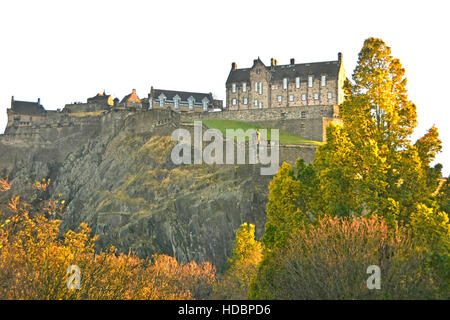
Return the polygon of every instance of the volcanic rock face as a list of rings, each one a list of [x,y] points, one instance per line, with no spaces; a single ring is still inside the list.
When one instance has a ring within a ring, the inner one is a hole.
[[[237,228],[244,222],[254,223],[257,228],[257,237],[261,235],[264,228],[268,186],[272,176],[261,176],[259,165],[174,165],[170,157],[172,147],[175,143],[170,140],[171,133],[179,124],[174,123],[158,126],[149,126],[145,115],[137,114],[124,117],[106,116],[102,121],[100,129],[78,144],[65,145],[66,154],[54,156],[63,149],[45,145],[26,148],[20,143],[6,145],[0,142],[0,153],[12,149],[15,153],[14,164],[0,164],[0,170],[6,167],[11,168],[8,173],[13,184],[13,192],[27,198],[32,192],[30,187],[34,181],[50,177],[52,181],[48,195],[66,200],[67,212],[63,218],[62,230],[75,229],[82,221],[87,222],[100,237],[98,243],[100,249],[113,245],[123,252],[134,251],[141,257],[148,257],[155,253],[163,253],[173,256],[182,261],[194,260],[199,261],[209,260],[221,270],[231,251]]]

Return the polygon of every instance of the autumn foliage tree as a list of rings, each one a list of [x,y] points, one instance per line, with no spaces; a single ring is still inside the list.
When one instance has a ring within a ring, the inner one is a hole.
[[[119,253],[112,246],[109,250],[96,253],[94,248],[97,237],[92,237],[88,224],[82,223],[77,231],[68,230],[64,235],[60,234],[60,220],[53,219],[55,206],[42,205],[45,211],[31,213],[27,204],[21,202],[19,197],[14,196],[9,202],[7,211],[0,212],[0,299],[204,299],[209,297],[216,281],[215,268],[209,263],[198,264],[194,262],[183,264],[178,262],[175,258],[163,255],[155,255],[150,259],[142,259],[131,253],[127,254]],[[67,268],[72,265],[78,266],[81,271],[80,289],[68,289],[67,284],[68,277]],[[5,180],[0,179],[0,187],[3,192],[11,187]]]
[[[441,144],[436,127],[430,128],[426,134],[414,143],[410,139],[416,125],[416,107],[407,97],[405,70],[398,59],[392,57],[391,50],[381,39],[369,38],[364,43],[358,57],[358,62],[353,74],[353,83],[348,80],[344,84],[345,98],[340,107],[341,124],[332,123],[327,129],[327,141],[318,148],[314,162],[308,166],[298,160],[295,169],[289,164],[283,164],[269,187],[269,201],[267,207],[267,223],[262,241],[264,245],[263,257],[258,273],[257,281],[253,283],[250,295],[254,297],[270,297],[272,288],[264,280],[279,278],[286,271],[278,262],[286,247],[297,246],[294,239],[308,242],[313,230],[324,227],[319,223],[328,217],[338,217],[345,220],[351,217],[380,217],[386,225],[393,229],[398,227],[405,228],[411,251],[423,253],[421,272],[433,278],[429,281],[441,284],[435,293],[436,298],[448,296],[449,262],[449,248],[450,238],[447,207],[448,183],[441,180],[441,165],[430,166],[441,148]],[[296,261],[303,261],[302,250],[297,250]],[[323,277],[315,279],[325,286],[327,279],[323,272]],[[316,249],[330,252],[324,245]],[[352,223],[350,229],[358,226]],[[327,229],[336,232],[341,229]],[[348,231],[358,233],[357,229]]]
[[[255,277],[262,257],[262,244],[255,239],[255,225],[251,224],[243,223],[237,231],[236,234],[236,238],[231,258],[228,259],[228,265],[224,273],[222,280],[216,288],[215,298],[223,299],[246,299],[248,295],[248,288]]]

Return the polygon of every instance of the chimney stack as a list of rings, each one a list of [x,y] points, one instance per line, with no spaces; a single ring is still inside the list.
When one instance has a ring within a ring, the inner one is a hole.
[[[275,58],[271,58],[271,66],[277,66],[277,60]]]
[[[40,99],[39,97],[37,101],[38,103],[39,105],[40,103]]]
[[[290,59],[290,64],[293,65],[295,64],[295,59],[293,58]]]
[[[136,94],[136,89],[132,89],[132,93],[135,94]]]
[[[236,70],[236,69],[237,66],[235,62],[232,62],[231,67],[232,70]]]
[[[339,52],[338,55],[338,61],[341,62],[342,62],[342,60],[343,56],[341,52]]]

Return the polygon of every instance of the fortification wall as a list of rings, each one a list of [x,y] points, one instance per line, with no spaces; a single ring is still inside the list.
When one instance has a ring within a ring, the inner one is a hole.
[[[92,112],[111,109],[109,108],[112,108],[104,104],[92,103],[74,103],[72,104],[66,104],[63,110],[64,113],[79,113]]]
[[[4,175],[23,161],[51,163],[51,162],[62,163],[69,153],[75,151],[90,140],[99,136],[110,136],[131,131],[137,134],[148,133],[158,130],[162,134],[170,135],[174,127],[179,126],[179,114],[166,110],[152,110],[136,112],[124,110],[115,110],[97,116],[79,117],[73,117],[57,112],[49,111],[40,123],[29,126],[10,127],[0,138],[0,174]]]
[[[214,119],[234,120],[250,122],[279,129],[288,131],[302,136],[307,139],[319,141],[325,141],[326,126],[332,121],[338,121],[338,105],[322,105],[320,106],[301,106],[289,108],[256,109],[248,110],[228,110],[220,112],[206,112],[194,114],[181,114],[181,121],[205,120]]]

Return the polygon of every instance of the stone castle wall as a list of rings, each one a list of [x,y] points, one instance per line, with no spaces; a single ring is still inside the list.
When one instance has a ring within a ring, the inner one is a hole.
[[[53,111],[47,111],[46,116],[42,117],[39,122],[29,126],[8,127],[4,134],[0,136],[0,175],[4,175],[16,166],[20,165],[20,161],[43,162],[47,163],[56,162],[62,163],[67,155],[86,143],[91,139],[101,136],[105,136],[117,134],[123,131],[132,131],[138,134],[156,131],[169,135],[179,123],[179,114],[166,110],[152,110],[137,112],[132,112],[124,110],[113,110],[97,116],[79,117],[72,117],[64,113]]]

